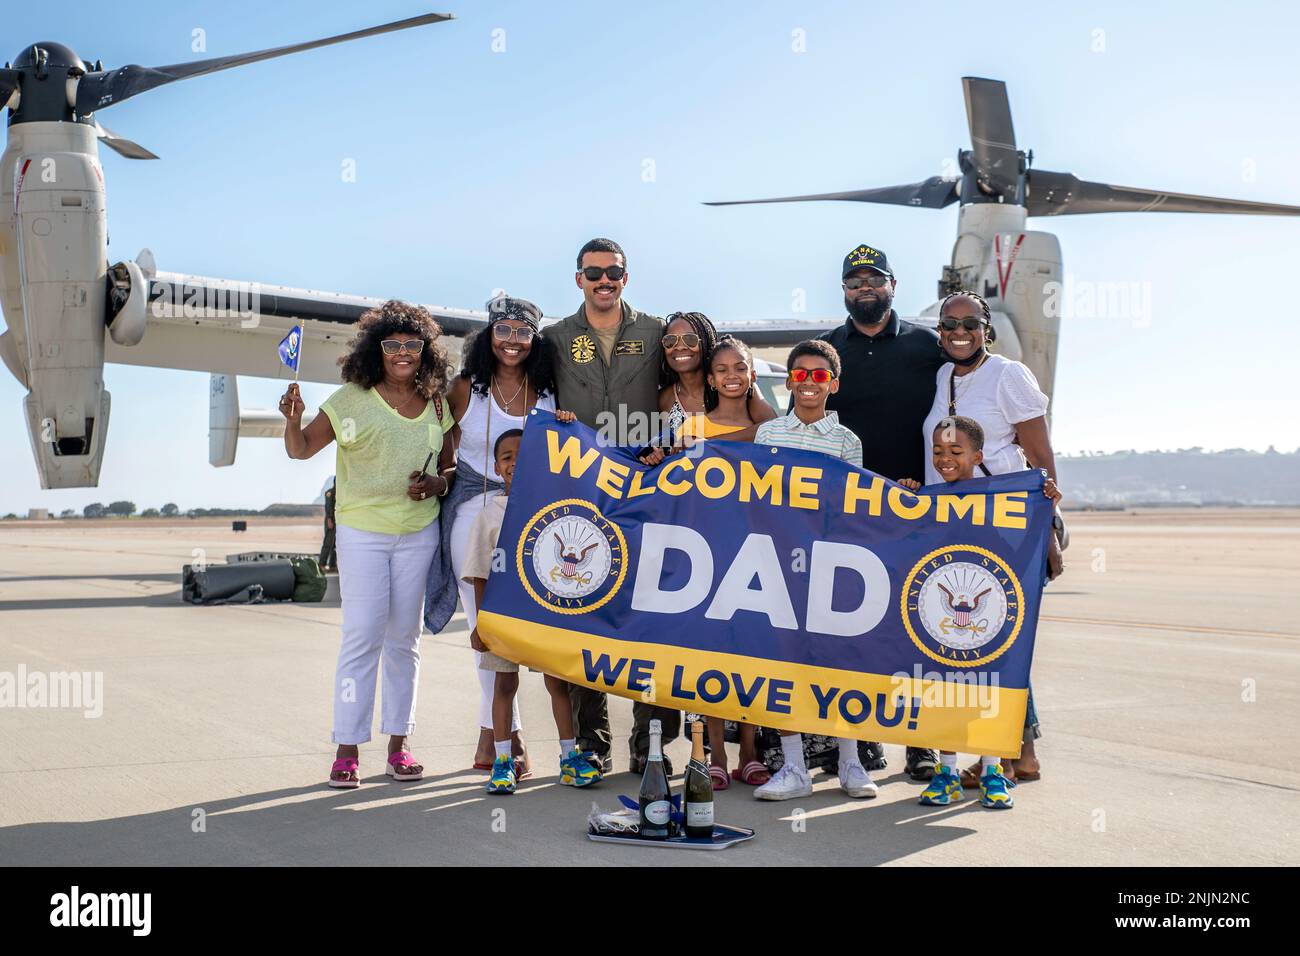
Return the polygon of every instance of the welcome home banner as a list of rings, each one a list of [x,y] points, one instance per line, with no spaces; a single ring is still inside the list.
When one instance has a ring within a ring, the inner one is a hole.
[[[914,494],[889,480],[821,454],[754,444],[712,441],[646,469],[626,450],[603,446],[592,429],[535,411],[528,423],[478,627],[481,638],[497,654],[573,682],[665,706],[781,729],[1006,756],[1018,755],[1053,511],[1037,471],[972,480],[954,492],[939,484]]]

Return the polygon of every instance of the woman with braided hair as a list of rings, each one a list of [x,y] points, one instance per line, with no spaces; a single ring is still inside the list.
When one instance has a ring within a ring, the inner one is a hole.
[[[992,353],[988,347],[996,339],[987,302],[975,292],[963,291],[947,296],[940,305],[938,335],[947,362],[937,371],[935,402],[923,425],[922,438],[927,447],[938,421],[957,414],[977,421],[984,433],[983,464],[986,474],[1003,474],[1030,468],[1042,469],[1054,483],[1057,473],[1046,416],[1048,399],[1025,364]],[[1040,778],[1040,768],[1033,741],[1041,735],[1031,689],[1029,697],[1022,754],[1010,767],[1015,779],[1023,782]],[[1053,534],[1049,545],[1048,580],[1058,577],[1064,568],[1058,533]],[[926,461],[924,482],[927,486],[942,481],[932,462]],[[963,771],[963,785],[978,786],[978,774]]]
[[[681,436],[683,427],[691,416],[704,415],[718,406],[717,390],[709,385],[709,362],[719,343],[717,330],[707,316],[698,312],[676,312],[666,318],[662,341],[663,361],[661,372],[662,386],[659,397],[659,411],[667,415],[673,443]],[[730,440],[752,441],[759,423],[776,417],[776,413],[754,387],[746,394],[746,408],[751,422],[728,436]],[[752,357],[747,356],[751,372],[753,368]]]

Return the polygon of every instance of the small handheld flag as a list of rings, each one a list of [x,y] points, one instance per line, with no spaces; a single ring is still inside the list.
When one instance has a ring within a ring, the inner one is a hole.
[[[279,344],[278,351],[281,362],[295,371],[294,381],[298,380],[303,338],[301,325],[295,325]]]

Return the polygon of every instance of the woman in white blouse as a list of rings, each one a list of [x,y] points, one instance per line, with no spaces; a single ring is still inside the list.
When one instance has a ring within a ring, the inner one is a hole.
[[[923,425],[922,441],[928,446],[936,424],[947,415],[961,415],[976,420],[985,431],[984,462],[988,474],[1003,474],[1029,468],[1042,469],[1055,481],[1056,469],[1046,416],[1049,400],[1026,365],[989,352],[988,346],[995,339],[988,303],[974,292],[959,292],[945,298],[939,312],[939,344],[949,360],[937,372],[935,402]],[[1040,769],[1033,745],[1040,733],[1031,690],[1021,757],[1012,764],[1019,781],[1039,779]],[[1063,570],[1062,553],[1055,533],[1049,544],[1048,577],[1054,580]],[[925,485],[939,483],[941,478],[926,454]]]
[[[533,409],[555,412],[553,362],[550,346],[538,333],[543,312],[530,301],[501,295],[488,303],[488,326],[466,342],[462,373],[449,385],[448,399],[455,426],[452,433],[457,461],[454,484],[443,504],[443,561],[430,570],[426,601],[426,626],[438,634],[454,614],[458,595],[471,631],[475,628],[477,616],[473,589],[461,579],[474,522],[490,496],[500,493],[502,486],[493,469],[493,447],[503,431],[525,428]],[[474,761],[475,769],[490,770],[494,756],[491,708],[494,695],[494,674],[478,667],[480,653],[475,651],[476,672],[480,685],[479,738]],[[517,699],[513,705],[512,734],[519,778],[529,773],[527,753],[519,733],[521,729]]]

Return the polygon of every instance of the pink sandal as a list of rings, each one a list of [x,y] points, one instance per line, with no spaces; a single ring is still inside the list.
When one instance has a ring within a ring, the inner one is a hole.
[[[418,781],[422,779],[423,768],[413,758],[409,751],[401,750],[388,755],[388,764],[386,768],[386,774],[396,780],[407,781]],[[404,769],[399,771],[399,767]]]
[[[709,767],[709,774],[713,790],[717,791],[729,789],[730,780],[726,768],[720,766],[712,763]]]
[[[342,758],[334,760],[328,782],[329,787],[337,789],[353,789],[359,787],[360,781],[358,773],[359,765],[357,758]],[[335,774],[346,774],[341,778],[336,780]]]
[[[732,777],[736,780],[751,786],[760,786],[768,782],[771,778],[771,774],[764,765],[757,761],[751,760],[742,767],[732,772]]]

